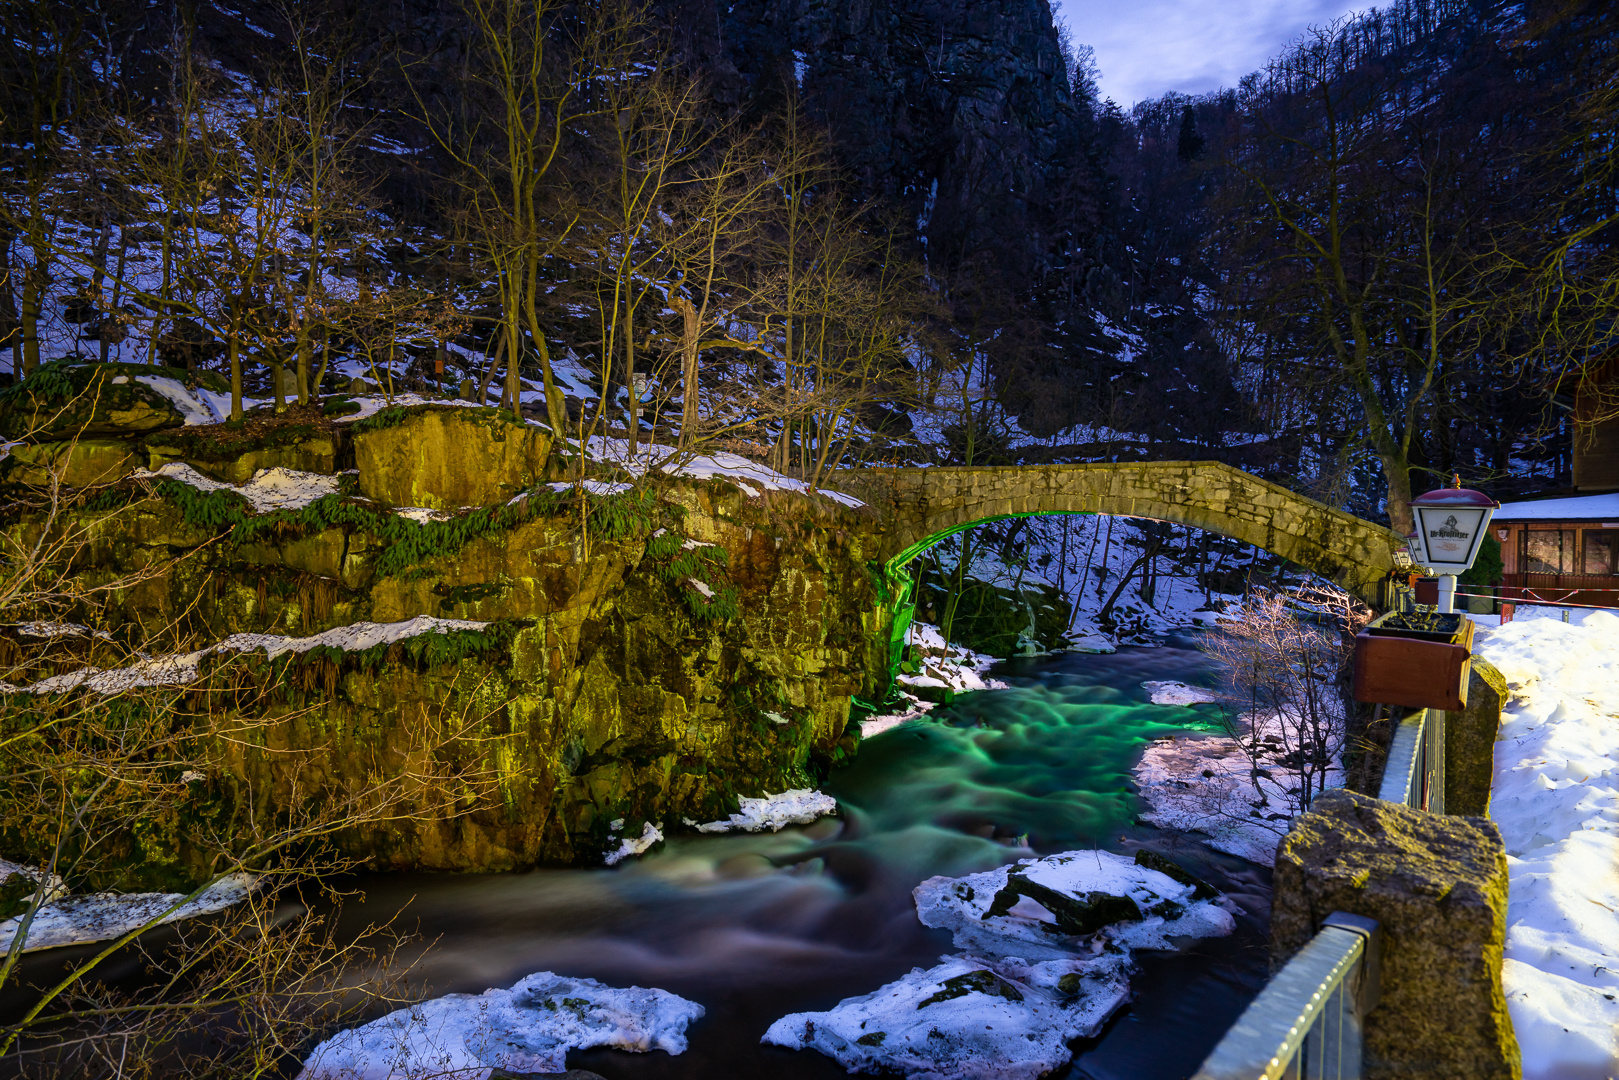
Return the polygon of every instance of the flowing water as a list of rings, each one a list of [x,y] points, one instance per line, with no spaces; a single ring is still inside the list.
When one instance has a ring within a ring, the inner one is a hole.
[[[894,729],[865,742],[858,757],[824,785],[841,805],[843,816],[775,834],[672,838],[662,850],[618,869],[473,876],[391,875],[365,879],[366,903],[347,906],[345,919],[380,918],[400,909],[431,946],[421,951],[414,977],[431,994],[505,987],[538,970],[666,989],[704,1004],[708,1014],[690,1029],[690,1049],[679,1057],[597,1050],[570,1054],[568,1065],[619,1078],[830,1078],[848,1075],[829,1058],[759,1045],[765,1028],[784,1013],[828,1008],[842,998],[865,993],[952,950],[949,934],[920,926],[910,890],[927,876],[975,873],[1020,857],[1096,846],[1128,854],[1142,846],[1163,852],[1223,890],[1243,908],[1236,933],[1174,954],[1141,953],[1134,1000],[1098,1037],[1079,1046],[1066,1076],[1142,1080],[1186,1077],[1264,981],[1269,872],[1133,820],[1140,808],[1129,773],[1145,742],[1197,722],[1194,710],[1150,704],[1139,684],[1149,678],[1208,682],[1209,663],[1185,641],[1161,648],[1012,662],[997,674],[1013,688],[968,695],[924,722]]]

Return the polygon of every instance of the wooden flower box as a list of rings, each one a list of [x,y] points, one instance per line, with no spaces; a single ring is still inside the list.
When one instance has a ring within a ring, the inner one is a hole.
[[[1376,619],[1357,636],[1354,657],[1354,692],[1357,701],[1416,708],[1434,708],[1456,712],[1466,707],[1475,624],[1463,615],[1408,614],[1395,612]]]

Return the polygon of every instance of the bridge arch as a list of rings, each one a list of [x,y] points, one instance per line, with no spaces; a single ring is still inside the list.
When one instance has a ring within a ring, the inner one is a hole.
[[[1215,532],[1290,560],[1334,582],[1376,608],[1383,605],[1383,585],[1406,541],[1389,528],[1356,517],[1220,462],[1172,461],[1100,464],[870,469],[839,472],[833,485],[857,493],[878,511],[884,520],[883,564],[897,624],[909,624],[910,586],[908,563],[941,539],[984,522],[1014,517],[1071,514],[1098,514],[1163,520]],[[905,625],[895,625],[896,640],[903,641]]]

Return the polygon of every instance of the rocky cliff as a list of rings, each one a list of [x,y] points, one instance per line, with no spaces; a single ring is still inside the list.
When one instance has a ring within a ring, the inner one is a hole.
[[[312,800],[336,806],[381,778],[416,770],[438,785],[469,784],[467,805],[439,818],[370,823],[338,833],[339,848],[370,866],[488,870],[590,860],[649,820],[672,828],[733,813],[738,797],[802,786],[854,747],[849,700],[885,676],[870,515],[820,495],[717,479],[695,479],[563,462],[542,430],[491,410],[436,403],[384,409],[362,419],[299,411],[278,422],[255,413],[246,426],[184,424],[185,404],[208,389],[181,371],[98,365],[66,369],[59,402],[31,381],[0,404],[10,435],[29,433],[4,464],[10,494],[3,529],[13,551],[56,537],[80,595],[113,586],[100,615],[72,599],[52,617],[88,627],[77,638],[41,637],[16,614],[0,645],[22,690],[10,694],[6,723],[26,727],[67,699],[107,690],[95,678],[170,663],[177,718],[209,736],[231,729],[208,775],[178,784],[173,816],[127,838],[127,887],[189,876],[187,831]],[[66,483],[52,519],[51,466]]]

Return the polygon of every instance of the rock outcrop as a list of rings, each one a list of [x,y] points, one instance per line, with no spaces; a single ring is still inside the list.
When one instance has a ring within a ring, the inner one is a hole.
[[[1380,1004],[1365,1018],[1365,1075],[1373,1080],[1514,1080],[1521,1075],[1519,1056],[1501,985],[1508,882],[1505,850],[1498,831],[1487,819],[1430,814],[1346,791],[1331,791],[1321,796],[1282,842],[1276,859],[1271,927],[1272,962],[1278,968],[1309,941],[1329,913],[1343,911],[1376,919],[1384,931]]]
[[[187,660],[188,722],[238,730],[218,756],[224,767],[178,786],[172,817],[125,837],[124,876],[92,885],[131,888],[181,884],[198,872],[187,851],[187,830],[221,827],[239,813],[279,814],[298,802],[335,806],[380,778],[419,771],[441,787],[420,794],[423,807],[455,777],[486,796],[448,814],[368,823],[336,833],[338,847],[367,866],[488,871],[596,860],[623,834],[727,817],[744,797],[803,787],[856,745],[849,700],[887,677],[871,561],[877,544],[868,512],[815,495],[658,475],[574,485],[546,481],[547,436],[488,409],[426,406],[345,426],[293,416],[273,430],[234,435],[196,424],[113,441],[132,450],[122,464],[168,462],[162,474],[133,476],[78,498],[55,527],[82,538],[72,556],[75,585],[89,590],[120,582],[96,628],[112,634],[71,647],[56,640],[50,662],[29,660],[40,643],[13,629],[0,634],[15,683],[57,677],[74,664],[109,667],[142,654],[183,657],[239,634],[277,635],[275,642],[424,616],[468,622],[467,627],[364,647],[260,644]],[[315,442],[333,462],[327,473],[270,471],[242,490],[227,485],[240,470],[219,457],[222,443],[244,458],[280,450],[316,462]],[[38,539],[49,512],[37,501],[13,501],[1,526],[14,542]],[[88,610],[58,613],[86,622]]]

